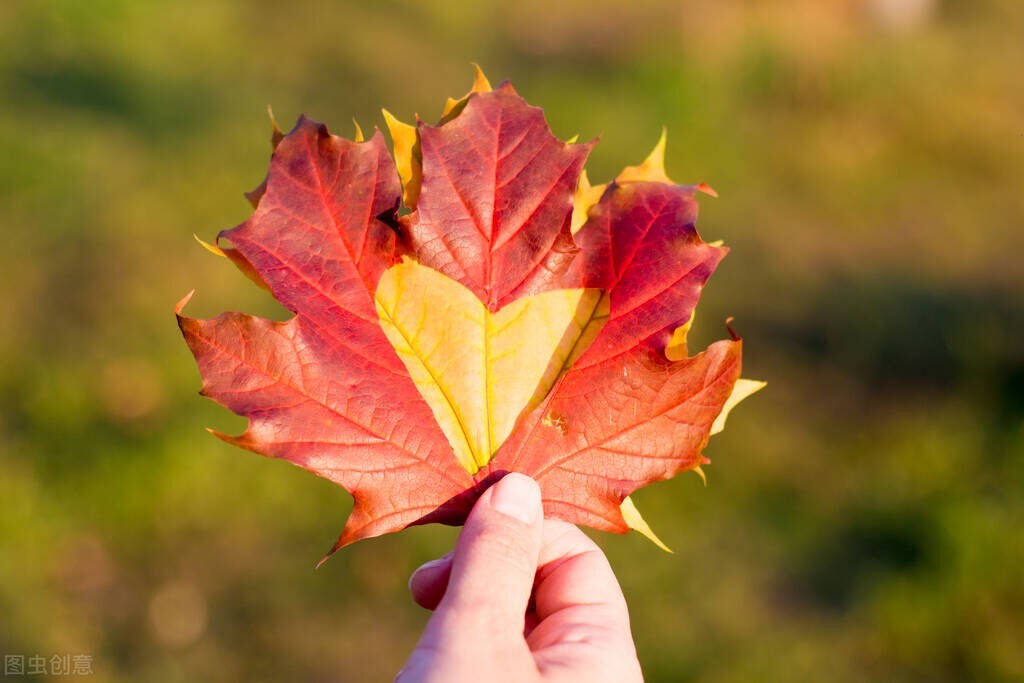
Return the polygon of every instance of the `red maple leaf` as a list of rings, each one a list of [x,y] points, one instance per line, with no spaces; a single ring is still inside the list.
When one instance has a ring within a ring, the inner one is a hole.
[[[507,83],[494,92],[479,74],[473,93],[450,104],[439,126],[404,126],[388,116],[395,141],[397,168],[379,130],[368,142],[343,140],[304,116],[285,137],[275,131],[275,147],[266,182],[250,195],[256,210],[248,221],[219,235],[234,247],[221,250],[295,315],[283,323],[230,312],[208,321],[177,316],[203,377],[203,394],[250,420],[242,436],[216,435],[243,448],[294,463],[343,486],[354,498],[353,512],[332,551],[357,540],[429,522],[460,524],[482,490],[509,471],[524,472],[540,482],[546,514],[617,533],[642,525],[623,504],[633,490],[705,463],[702,452],[740,377],[741,341],[722,341],[689,358],[684,334],[703,286],[727,250],[702,242],[695,229],[697,188],[667,182],[656,151],[644,166],[629,169],[603,189],[579,179],[591,144],[565,144],[551,133],[540,109],[527,105]],[[399,218],[404,180],[407,214]]]

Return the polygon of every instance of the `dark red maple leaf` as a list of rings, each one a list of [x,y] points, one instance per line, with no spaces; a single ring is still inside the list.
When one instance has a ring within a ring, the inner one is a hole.
[[[232,312],[207,321],[177,316],[203,377],[203,394],[250,420],[244,434],[219,438],[267,456],[286,459],[343,486],[354,498],[353,512],[332,551],[357,540],[428,522],[460,524],[482,490],[511,470],[531,475],[541,484],[546,514],[618,533],[639,525],[623,502],[638,487],[700,466],[708,437],[727,411],[740,373],[741,341],[718,341],[701,354],[686,356],[685,333],[702,288],[726,250],[703,242],[695,231],[697,186],[674,186],[664,175],[659,152],[602,189],[579,180],[591,144],[564,144],[551,133],[540,110],[525,103],[507,83],[494,92],[480,75],[473,92],[450,105],[439,126],[407,127],[388,117],[396,141],[397,169],[379,131],[367,141],[345,141],[306,117],[276,143],[266,183],[251,195],[256,211],[248,221],[219,235],[234,247],[225,253],[295,315],[284,323]],[[398,218],[403,194],[400,171],[410,214]],[[587,218],[575,236],[571,227]]]

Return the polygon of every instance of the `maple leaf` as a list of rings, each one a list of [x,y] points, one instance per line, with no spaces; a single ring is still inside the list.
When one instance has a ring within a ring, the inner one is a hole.
[[[664,137],[643,164],[625,169],[612,183],[594,187],[582,169],[592,145],[562,142],[550,132],[541,110],[526,103],[507,83],[493,91],[481,71],[467,96],[449,100],[439,125],[409,125],[384,112],[394,143],[394,160],[380,132],[349,142],[303,116],[286,136],[274,126],[274,149],[266,181],[250,194],[254,215],[205,247],[228,258],[295,314],[283,323],[232,312],[204,321],[181,315],[188,297],[177,306],[178,322],[203,376],[203,394],[250,420],[243,435],[215,434],[231,444],[299,465],[344,487],[355,498],[352,513],[331,552],[357,540],[431,522],[460,524],[481,492],[510,470],[529,474],[540,483],[546,514],[608,531],[638,530],[660,544],[628,497],[637,488],[707,463],[701,452],[733,406],[763,384],[740,379],[742,341],[734,336],[689,357],[685,339],[700,292],[726,250],[697,236],[695,194],[709,187],[674,185],[664,173]]]

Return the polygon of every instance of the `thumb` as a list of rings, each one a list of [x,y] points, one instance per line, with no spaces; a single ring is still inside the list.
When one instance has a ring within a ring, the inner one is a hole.
[[[460,638],[481,639],[501,635],[515,635],[522,639],[525,614],[533,586],[541,544],[543,514],[539,487],[533,479],[519,473],[509,473],[482,495],[468,517],[455,547],[451,574],[446,592],[434,615],[446,630],[454,629]]]

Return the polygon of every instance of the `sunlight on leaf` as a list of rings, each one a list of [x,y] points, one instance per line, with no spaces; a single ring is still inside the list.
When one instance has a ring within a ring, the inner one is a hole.
[[[376,291],[376,303],[382,326],[454,448],[460,462],[472,475],[487,463],[512,431],[520,414],[535,407],[548,392],[577,344],[599,292],[592,290],[559,290],[520,299],[491,314],[471,291],[434,270],[409,260],[386,271]]]

